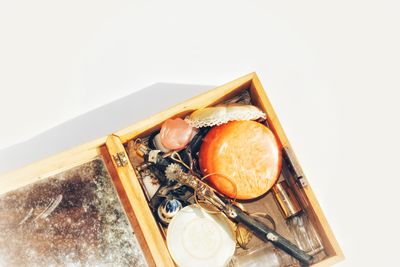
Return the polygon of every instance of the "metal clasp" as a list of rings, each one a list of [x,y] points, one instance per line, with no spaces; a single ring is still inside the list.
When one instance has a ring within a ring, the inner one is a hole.
[[[279,239],[277,235],[276,235],[271,232],[269,232],[266,236],[267,239],[274,242],[278,241],[278,239]]]
[[[294,176],[294,178],[297,184],[302,188],[308,187],[308,183],[303,173],[299,164],[295,158],[294,154],[291,148],[287,147],[283,147],[282,152],[283,150],[283,156],[284,158],[287,162],[289,169]]]
[[[113,155],[114,162],[116,163],[117,167],[122,167],[127,165],[128,164],[128,160],[125,153],[123,152],[118,152],[117,154]]]

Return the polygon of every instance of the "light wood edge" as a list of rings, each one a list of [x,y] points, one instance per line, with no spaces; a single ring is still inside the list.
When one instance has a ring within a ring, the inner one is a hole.
[[[106,138],[104,137],[55,155],[45,159],[25,166],[21,168],[1,175],[0,178],[0,194],[14,190],[40,180],[85,163],[92,160],[100,155],[99,147],[105,143]]]
[[[114,167],[117,169],[118,175],[128,198],[134,210],[135,215],[154,261],[157,266],[175,266],[164,241],[154,217],[150,210],[140,184],[136,176],[133,168],[129,160],[126,166],[122,167],[117,167],[117,166],[113,159]],[[121,152],[125,154],[126,158],[128,157],[120,138],[115,135],[110,135],[106,141],[106,146],[109,153],[111,155]]]
[[[152,267],[156,266],[153,257],[144,237],[143,231],[140,227],[139,223],[135,214],[134,208],[131,203],[127,195],[124,187],[119,176],[117,169],[114,164],[111,156],[105,144],[100,149],[105,164],[108,171],[112,179],[115,188],[118,194],[121,203],[124,209],[126,215],[128,219],[138,242],[144,255],[148,265],[148,267]]]
[[[255,73],[253,72],[216,88],[210,90],[204,93],[185,101],[170,108],[164,111],[149,117],[146,119],[132,125],[114,133],[120,137],[122,142],[124,143],[139,135],[140,135],[169,118],[174,117],[180,114],[184,114],[191,111],[207,106],[211,104],[219,99],[224,98],[228,94],[237,89],[247,84],[249,84],[255,75]]]
[[[323,229],[324,233],[329,241],[334,251],[335,255],[334,255],[312,266],[330,266],[339,261],[343,260],[344,256],[342,251],[333,233],[313,192],[310,185],[305,188],[304,191],[317,217]],[[283,146],[291,147],[290,143],[282,127],[269,99],[266,94],[264,89],[259,79],[255,73],[253,78],[252,85],[256,91],[259,99],[260,103],[259,103],[268,115],[269,119],[272,123],[274,130],[278,136]]]

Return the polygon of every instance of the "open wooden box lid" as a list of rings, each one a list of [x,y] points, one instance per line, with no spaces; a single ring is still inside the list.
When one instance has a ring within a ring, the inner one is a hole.
[[[256,105],[267,113],[268,123],[281,142],[283,147],[292,148],[268,99],[256,74],[252,73],[193,98],[121,130],[117,131],[111,135],[99,138],[93,141],[4,175],[0,176],[0,194],[45,178],[90,161],[100,156],[102,157],[113,180],[126,213],[138,238],[149,265],[164,266],[170,266],[174,265],[166,247],[163,237],[160,233],[158,226],[148,206],[146,198],[125,150],[124,145],[133,138],[145,135],[159,128],[162,122],[171,117],[184,116],[197,109],[215,104],[231,97],[243,89],[248,89]],[[309,184],[303,188],[308,200],[307,211],[313,216],[322,239],[328,257],[314,266],[328,266],[344,258],[339,246]]]

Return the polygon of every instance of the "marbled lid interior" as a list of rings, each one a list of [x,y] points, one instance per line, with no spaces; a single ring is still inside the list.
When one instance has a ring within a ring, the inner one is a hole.
[[[110,176],[105,167],[104,163],[100,158],[27,186],[0,196],[0,266],[146,266],[145,258],[124,212]]]

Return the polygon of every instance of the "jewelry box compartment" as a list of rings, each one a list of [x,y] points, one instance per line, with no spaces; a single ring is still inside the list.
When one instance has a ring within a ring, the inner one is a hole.
[[[128,202],[134,198],[131,193],[135,195],[134,204],[129,203],[134,215],[134,228],[140,228],[142,236],[139,240],[150,264],[169,266],[174,264],[166,240],[169,218],[163,218],[162,204],[165,212],[165,201],[172,207],[179,205],[183,207],[195,205],[199,206],[197,199],[193,197],[194,193],[186,188],[186,192],[180,192],[184,195],[184,200],[178,199],[179,204],[174,203],[173,197],[156,197],[160,189],[167,186],[160,178],[164,173],[156,173],[146,167],[145,152],[138,150],[141,144],[149,150],[158,150],[152,141],[160,130],[163,123],[168,119],[185,118],[197,110],[222,104],[239,102],[256,106],[266,114],[266,119],[257,119],[257,122],[266,126],[270,129],[278,141],[282,159],[280,173],[273,187],[261,196],[247,200],[234,200],[233,202],[253,218],[271,228],[298,247],[311,249],[306,252],[313,257],[311,266],[329,266],[344,258],[342,253],[324,216],[320,207],[284,133],[273,109],[256,75],[252,74],[246,76],[187,101],[117,133],[118,138],[122,143],[129,160],[130,169],[123,187],[125,191],[130,182],[135,184],[132,192],[126,191]],[[233,234],[236,244],[236,248],[233,256],[227,266],[300,266],[299,262],[281,250],[274,247],[271,243],[262,241],[239,224],[231,224]],[[175,155],[174,161],[185,162],[182,158]],[[203,211],[207,211],[207,206],[201,204]],[[146,225],[140,221],[146,217]],[[139,184],[141,191],[136,191]],[[175,190],[180,188],[171,188]]]

